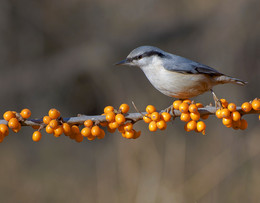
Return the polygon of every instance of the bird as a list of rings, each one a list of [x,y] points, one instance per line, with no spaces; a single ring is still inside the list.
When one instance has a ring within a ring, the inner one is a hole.
[[[202,94],[208,91],[212,92],[216,107],[221,105],[216,95],[213,90],[213,86],[221,84],[230,83],[241,85],[245,85],[247,82],[227,75],[220,72],[208,66],[183,57],[166,52],[156,47],[152,46],[140,46],[131,51],[129,55],[123,60],[114,65],[122,65],[135,66],[140,68],[144,73],[152,85],[158,90],[165,95],[182,100],[192,98]]]

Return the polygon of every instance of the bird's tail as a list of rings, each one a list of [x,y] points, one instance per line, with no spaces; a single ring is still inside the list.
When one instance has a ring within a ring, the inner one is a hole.
[[[217,83],[223,84],[226,83],[230,83],[242,85],[246,85],[248,82],[235,78],[225,75],[220,75],[222,76],[218,76],[214,79],[216,79]]]

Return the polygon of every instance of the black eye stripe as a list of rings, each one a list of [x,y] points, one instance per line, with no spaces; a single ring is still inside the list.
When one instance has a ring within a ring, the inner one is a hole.
[[[148,51],[150,52],[146,52],[142,54],[128,59],[129,61],[138,60],[145,57],[148,57],[156,55],[160,57],[165,57],[165,55],[159,52],[155,51]]]

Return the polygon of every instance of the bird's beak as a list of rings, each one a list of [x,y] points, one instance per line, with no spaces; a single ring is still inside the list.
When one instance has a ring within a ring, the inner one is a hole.
[[[124,60],[123,60],[115,64],[116,65],[126,65],[130,62],[126,59]]]

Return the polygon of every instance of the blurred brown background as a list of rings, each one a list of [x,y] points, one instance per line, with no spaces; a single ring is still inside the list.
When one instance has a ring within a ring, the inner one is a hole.
[[[159,109],[167,107],[173,100],[156,91],[138,68],[116,67],[112,65],[125,58],[131,50],[141,45],[150,45],[157,46],[164,50],[195,60],[213,67],[226,74],[248,81],[248,86],[225,85],[216,87],[215,92],[220,97],[239,104],[259,96],[260,56],[260,0],[204,0],[164,1],[149,0],[137,1],[99,0],[95,1],[85,0],[44,1],[24,0],[0,0],[0,7],[0,93],[1,115],[7,110],[20,110],[25,107],[30,108],[34,118],[45,116],[51,107],[59,109],[64,117],[74,116],[78,113],[91,115],[100,114],[106,105],[118,106],[122,103],[130,104],[133,100],[139,109],[143,111],[147,104],[153,104]],[[139,122],[135,128],[143,131],[141,137],[136,140],[128,140],[121,137],[118,133],[107,135],[105,139],[91,142],[85,140],[80,144],[63,137],[57,139],[44,133],[43,139],[37,144],[31,140],[32,130],[24,127],[19,134],[11,133],[0,146],[0,202],[56,202],[125,203],[190,202],[194,203],[245,202],[260,202],[260,143],[259,122],[256,115],[245,116],[250,126],[245,132],[226,128],[213,116],[207,120],[207,136],[184,132],[183,128],[184,124],[177,120],[164,131],[153,133],[148,132],[146,123]],[[195,100],[206,104],[213,102],[211,94],[206,93]]]

